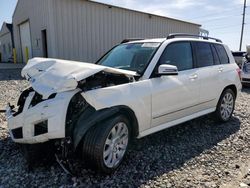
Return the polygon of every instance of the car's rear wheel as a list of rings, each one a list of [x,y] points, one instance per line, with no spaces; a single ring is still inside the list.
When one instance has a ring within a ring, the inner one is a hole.
[[[108,120],[103,123],[100,123],[89,130],[84,138],[83,143],[83,159],[89,166],[95,170],[100,171],[106,173],[110,173],[117,169],[121,163],[128,149],[130,138],[130,128],[128,119],[124,115],[119,115],[114,118]]]
[[[236,97],[234,92],[230,89],[226,89],[222,94],[217,105],[216,112],[215,111],[216,118],[220,121],[224,122],[228,121],[231,117],[234,110],[235,105],[235,101]]]

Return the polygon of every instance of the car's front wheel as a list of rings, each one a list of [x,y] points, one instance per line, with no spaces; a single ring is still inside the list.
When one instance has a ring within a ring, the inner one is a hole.
[[[123,115],[119,115],[114,118],[108,120],[103,123],[100,123],[89,130],[85,136],[83,142],[83,161],[84,159],[87,165],[88,163],[92,169],[106,173],[110,173],[117,169],[121,163],[127,151],[130,139],[130,127],[128,119]]]
[[[234,92],[230,89],[226,89],[222,94],[217,105],[216,112],[215,111],[216,118],[220,121],[224,122],[228,121],[231,117],[234,110],[235,105],[235,101],[236,97]]]

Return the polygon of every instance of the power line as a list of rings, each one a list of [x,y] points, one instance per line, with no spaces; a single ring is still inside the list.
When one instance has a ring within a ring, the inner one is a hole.
[[[242,16],[238,14],[237,15],[235,14],[232,15],[231,13],[230,15],[226,15],[222,17],[218,18],[208,19],[209,20],[204,20],[204,22],[211,22],[219,20],[228,19],[229,17],[233,17]]]
[[[209,28],[211,30],[216,30],[221,29],[234,27],[242,25],[240,24],[234,24],[235,25],[220,26],[222,27]]]
[[[218,27],[213,28],[212,26],[212,28],[207,26],[205,28],[209,29],[210,30],[219,30],[228,28],[240,26],[242,24],[235,24],[231,25],[226,25]],[[250,26],[250,24],[245,23],[244,25],[245,25],[244,29],[245,28],[247,27],[245,26]]]
[[[203,27],[207,27],[208,29],[208,27],[212,29],[223,28],[224,27],[235,26],[242,25],[238,23],[237,20],[233,20],[235,21],[233,23],[232,21],[230,25],[222,23],[216,23],[212,25],[204,24],[203,23]],[[244,22],[246,23],[244,24],[249,26],[250,24],[246,22]]]
[[[238,32],[231,31],[227,31],[229,32],[225,32],[221,33],[224,35],[225,34],[236,34]],[[217,34],[221,32],[216,32]]]
[[[210,24],[214,24],[210,22],[215,22],[215,21],[228,19],[230,17],[240,17],[241,15],[237,13],[238,14],[232,14],[224,15],[220,17],[216,17],[207,19],[203,19],[202,23],[203,22],[205,24],[209,23]],[[192,20],[190,20],[194,22],[196,21]]]
[[[215,14],[216,13],[211,13],[209,14],[197,17],[189,18],[192,20],[198,19],[210,16]],[[240,7],[237,8],[233,7],[233,8],[229,10],[221,11],[219,13],[231,12],[233,10],[239,9]]]

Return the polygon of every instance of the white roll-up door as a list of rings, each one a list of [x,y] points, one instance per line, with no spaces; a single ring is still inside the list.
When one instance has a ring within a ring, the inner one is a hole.
[[[26,62],[26,46],[28,49],[28,53],[29,59],[32,58],[32,51],[31,42],[30,31],[30,27],[29,22],[26,22],[20,25],[20,32],[21,42],[22,52],[23,62]]]

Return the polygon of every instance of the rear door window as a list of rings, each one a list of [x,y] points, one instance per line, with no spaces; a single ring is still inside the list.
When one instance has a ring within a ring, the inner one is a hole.
[[[196,48],[196,55],[197,63],[197,67],[205,67],[214,65],[213,54],[209,43],[201,42],[196,42],[195,46]]]
[[[229,63],[229,59],[225,49],[222,45],[216,44],[215,43],[215,47],[217,51],[220,61],[221,64],[228,64]]]
[[[213,55],[214,59],[214,63],[215,65],[219,65],[220,63],[219,57],[215,48],[214,45],[211,45]]]

